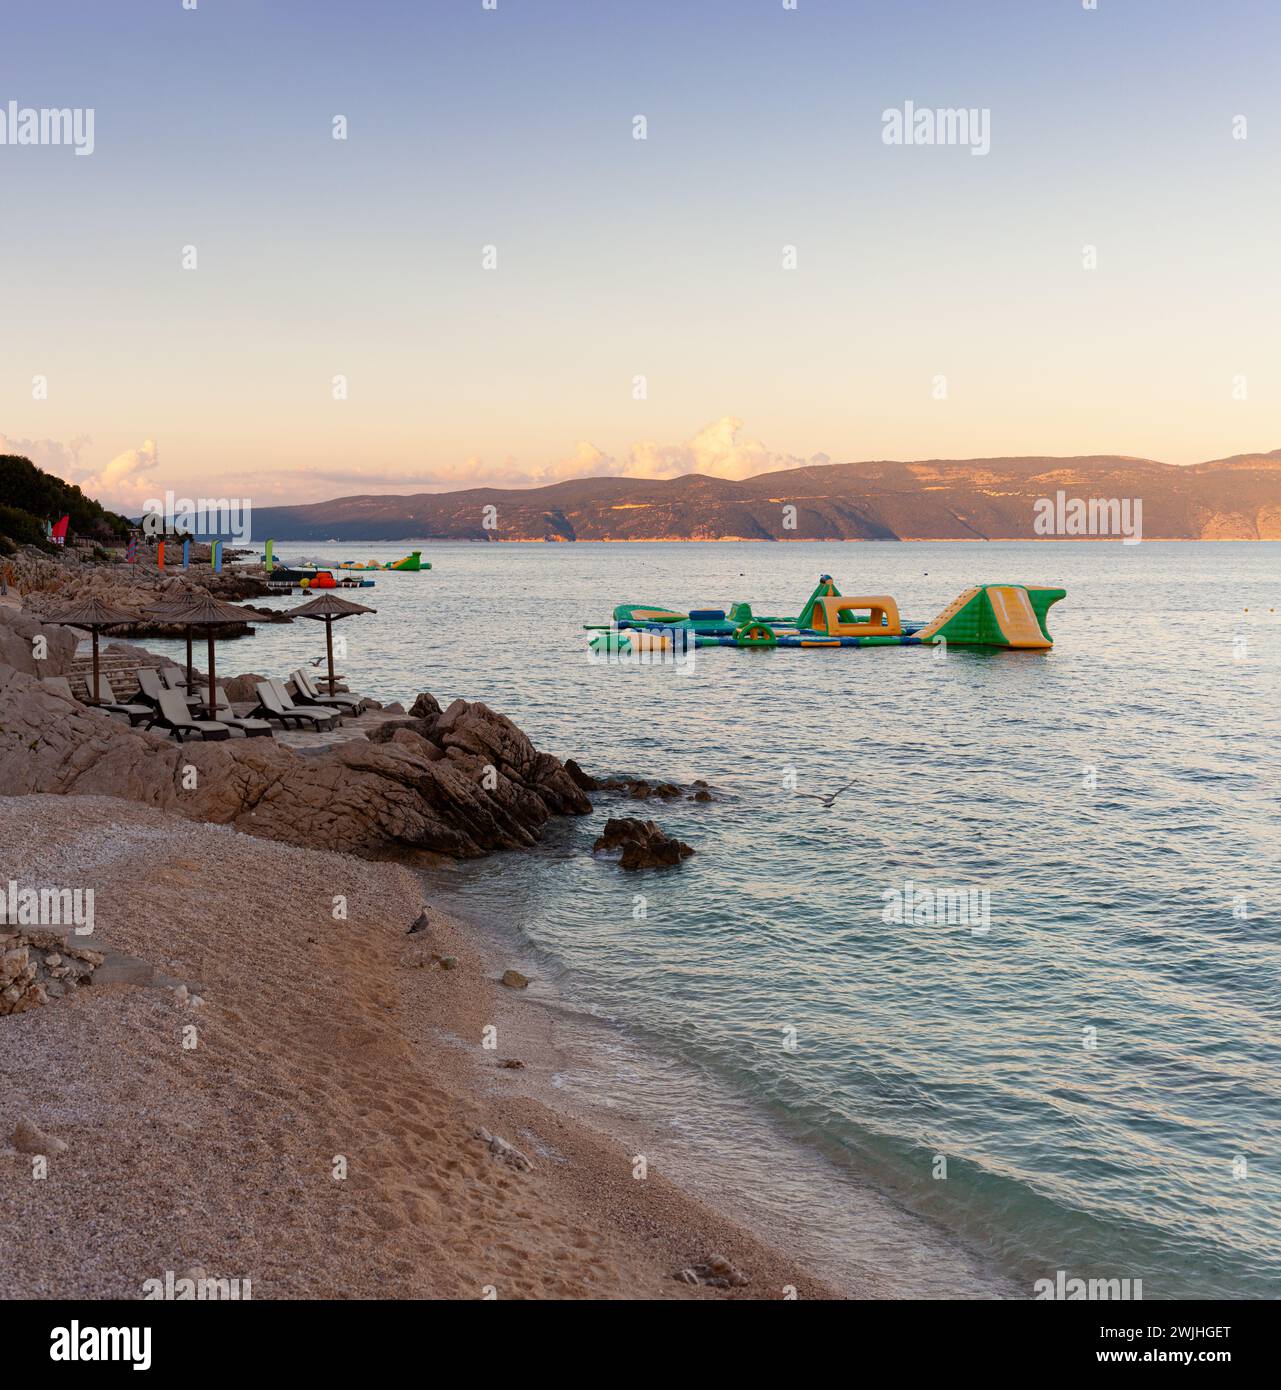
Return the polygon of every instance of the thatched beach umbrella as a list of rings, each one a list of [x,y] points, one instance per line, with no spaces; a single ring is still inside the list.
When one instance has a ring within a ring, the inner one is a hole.
[[[108,603],[98,597],[87,597],[77,601],[60,613],[40,620],[51,624],[77,627],[90,631],[92,640],[92,676],[91,697],[94,704],[100,703],[99,684],[99,634],[104,629],[116,626],[134,624],[140,621],[137,614]]]
[[[335,680],[332,635],[332,625],[335,620],[361,614],[376,613],[375,609],[343,599],[331,593],[326,593],[297,608],[288,610],[288,617],[301,617],[319,620],[325,622],[329,693],[334,694]]]
[[[215,634],[217,628],[245,624],[253,620],[255,614],[206,594],[192,594],[178,599],[165,601],[146,611],[146,616],[153,621],[183,626],[188,630],[188,693],[191,694],[192,673],[190,635],[193,628],[202,628],[206,630],[208,649],[208,686],[207,711],[210,718],[214,718],[216,705]]]
[[[174,597],[163,599],[146,610],[148,618],[153,621],[181,625],[181,618],[172,616],[174,611],[188,607],[189,595],[184,592]],[[186,644],[186,681],[189,692],[194,684],[193,629],[189,624],[184,628]]]

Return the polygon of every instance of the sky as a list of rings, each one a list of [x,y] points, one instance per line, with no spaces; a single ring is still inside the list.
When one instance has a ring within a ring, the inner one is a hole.
[[[804,0],[41,0],[1,0],[0,108],[92,109],[93,153],[47,144],[0,144],[0,452],[23,453],[120,508],[164,495],[247,498],[259,504],[487,484],[525,486],[590,474],[742,476],[804,462],[1113,453],[1184,463],[1281,447],[1281,82],[1281,4],[1266,0]],[[888,116],[914,110],[974,109],[970,144],[887,144]]]

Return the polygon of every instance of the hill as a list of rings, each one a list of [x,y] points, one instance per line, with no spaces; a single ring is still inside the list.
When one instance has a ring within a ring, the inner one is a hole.
[[[834,539],[857,540],[1034,538],[1037,500],[1056,497],[1142,500],[1142,536],[1151,539],[1281,539],[1281,450],[1182,466],[1120,456],[1054,457],[868,462],[808,466],[735,481],[696,474],[660,481],[613,477],[574,479],[534,489],[477,488],[443,493],[350,496],[308,505],[255,509],[254,533],[264,539],[324,541],[441,539],[586,541],[619,540]]]

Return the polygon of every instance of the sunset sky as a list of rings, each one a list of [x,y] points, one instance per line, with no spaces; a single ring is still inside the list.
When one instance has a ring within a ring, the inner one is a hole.
[[[493,483],[523,485],[590,473],[746,475],[803,461],[1113,452],[1184,463],[1281,446],[1278,233],[1281,217],[1281,7],[1268,0],[980,0],[796,0],[502,0],[490,11],[478,0],[202,0],[190,11],[178,0],[50,0],[6,7],[0,105],[93,107],[95,150],[1,145],[0,452],[24,453],[119,507],[173,489],[271,502]],[[991,152],[884,144],[882,112],[922,106],[990,108]],[[346,116],[349,139],[332,139],[334,116]]]

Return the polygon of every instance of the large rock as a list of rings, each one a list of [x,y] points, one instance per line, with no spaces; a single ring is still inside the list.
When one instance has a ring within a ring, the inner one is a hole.
[[[516,726],[484,705],[455,701],[432,740],[415,733],[380,744],[360,739],[308,751],[307,756],[267,739],[178,744],[158,734],[142,732],[43,687],[32,676],[0,665],[0,791],[11,794],[55,792],[117,796],[290,843],[377,857],[421,851],[463,858],[534,844],[551,815],[587,813],[591,806],[554,756],[539,752]],[[187,766],[197,768],[194,788],[184,786]]]
[[[78,638],[70,629],[42,624],[32,616],[8,609],[0,610],[0,666],[7,666],[15,670],[40,677],[65,675],[70,670],[78,645]],[[33,638],[42,637],[47,654],[46,659],[37,659]]]
[[[695,853],[691,846],[665,834],[654,821],[631,818],[612,818],[607,821],[602,834],[593,845],[593,853],[611,853],[621,851],[619,862],[621,867],[627,870],[678,865],[681,860]]]

